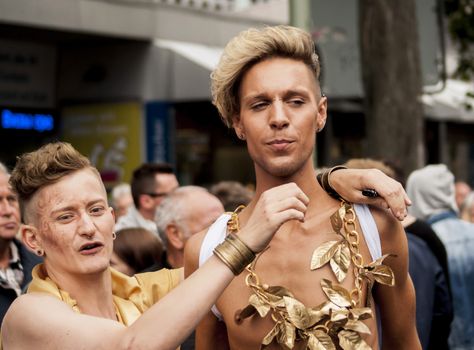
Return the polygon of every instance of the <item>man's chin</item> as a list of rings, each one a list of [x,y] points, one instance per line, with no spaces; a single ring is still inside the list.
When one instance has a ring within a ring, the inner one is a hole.
[[[275,177],[284,179],[289,178],[296,174],[302,167],[303,165],[291,163],[281,163],[277,164],[271,164],[266,167],[266,171],[270,174]]]
[[[0,239],[7,240],[13,240],[16,236],[18,232],[18,230],[5,230],[0,232]]]

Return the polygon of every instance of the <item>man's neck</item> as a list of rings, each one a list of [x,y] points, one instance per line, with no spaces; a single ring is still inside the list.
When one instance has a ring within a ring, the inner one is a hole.
[[[154,221],[154,211],[149,211],[142,208],[141,208],[139,209],[138,210],[139,214],[145,219],[150,221]]]
[[[95,274],[69,276],[65,274],[59,275],[45,267],[47,274],[62,290],[67,291],[72,298],[76,301],[78,306],[82,313],[98,317],[117,320],[116,315],[115,308],[113,304],[112,283],[111,274],[109,269]]]
[[[5,268],[9,266],[10,258],[11,258],[10,247],[12,240],[8,240],[0,238],[0,268]]]
[[[305,194],[310,198],[317,193],[314,190],[319,188],[316,178],[316,174],[313,165],[309,161],[306,165],[296,172],[286,177],[282,177],[274,176],[260,169],[256,168],[256,188],[254,201],[258,200],[261,194],[267,190],[284,184],[292,182],[296,183]]]

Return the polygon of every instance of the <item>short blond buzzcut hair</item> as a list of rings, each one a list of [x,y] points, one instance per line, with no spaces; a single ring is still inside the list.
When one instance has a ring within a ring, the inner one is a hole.
[[[13,170],[9,181],[12,187],[19,197],[21,211],[23,217],[24,211],[25,203],[29,201],[36,192],[43,187],[56,182],[63,177],[73,172],[84,169],[89,168],[94,171],[99,175],[98,171],[91,165],[89,160],[75,149],[71,144],[63,142],[48,143],[35,151],[21,155],[17,160],[16,166]]]
[[[310,34],[301,29],[294,27],[282,25],[277,26],[265,27],[261,29],[252,28],[242,32],[232,39],[226,46],[217,67],[211,74],[211,90],[213,103],[217,108],[224,122],[228,127],[232,127],[232,118],[240,113],[239,89],[242,77],[254,64],[273,57],[281,57],[293,59],[304,62],[311,70],[319,82],[320,68],[319,58],[315,52],[315,44]]]

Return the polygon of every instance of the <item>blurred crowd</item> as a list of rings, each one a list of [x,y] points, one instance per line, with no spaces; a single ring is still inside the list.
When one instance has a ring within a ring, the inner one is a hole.
[[[405,179],[402,172],[392,163],[367,159],[353,159],[344,164],[349,168],[365,169],[376,168],[403,184],[413,203],[403,224],[407,234],[409,253],[409,271],[414,284],[417,298],[417,330],[424,349],[449,349],[448,338],[467,337],[463,342],[472,342],[474,348],[474,328],[470,332],[474,319],[470,298],[474,291],[474,191],[466,182],[458,181],[444,164],[429,165],[412,173]],[[171,164],[145,163],[134,171],[131,182],[118,184],[109,192],[110,204],[114,209],[116,238],[110,263],[112,267],[129,276],[142,272],[154,271],[164,268],[183,268],[184,246],[192,235],[206,229],[225,211],[232,211],[241,205],[246,205],[253,197],[251,186],[232,181],[224,181],[206,188],[198,186],[180,186]],[[0,243],[2,262],[0,273],[0,321],[14,299],[23,292],[31,278],[31,268],[41,260],[25,249],[17,236],[21,222],[18,202],[8,183],[9,174],[5,166],[0,165]],[[182,349],[194,349],[192,337],[182,345]]]

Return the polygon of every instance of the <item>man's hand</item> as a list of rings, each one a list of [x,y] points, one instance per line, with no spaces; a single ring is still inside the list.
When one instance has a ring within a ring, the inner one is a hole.
[[[331,173],[329,181],[332,187],[337,191],[340,196],[348,201],[355,203],[375,205],[376,206],[391,210],[394,216],[401,221],[407,216],[407,206],[411,206],[411,202],[401,184],[377,169],[341,169]],[[364,196],[361,192],[366,189],[374,189],[380,196],[373,198]]]
[[[261,251],[265,248],[281,225],[290,220],[298,220],[304,223],[304,216],[309,203],[309,199],[303,191],[294,183],[289,183],[268,189],[261,195],[254,208],[246,224],[239,233],[240,236],[253,252],[257,253]]]

